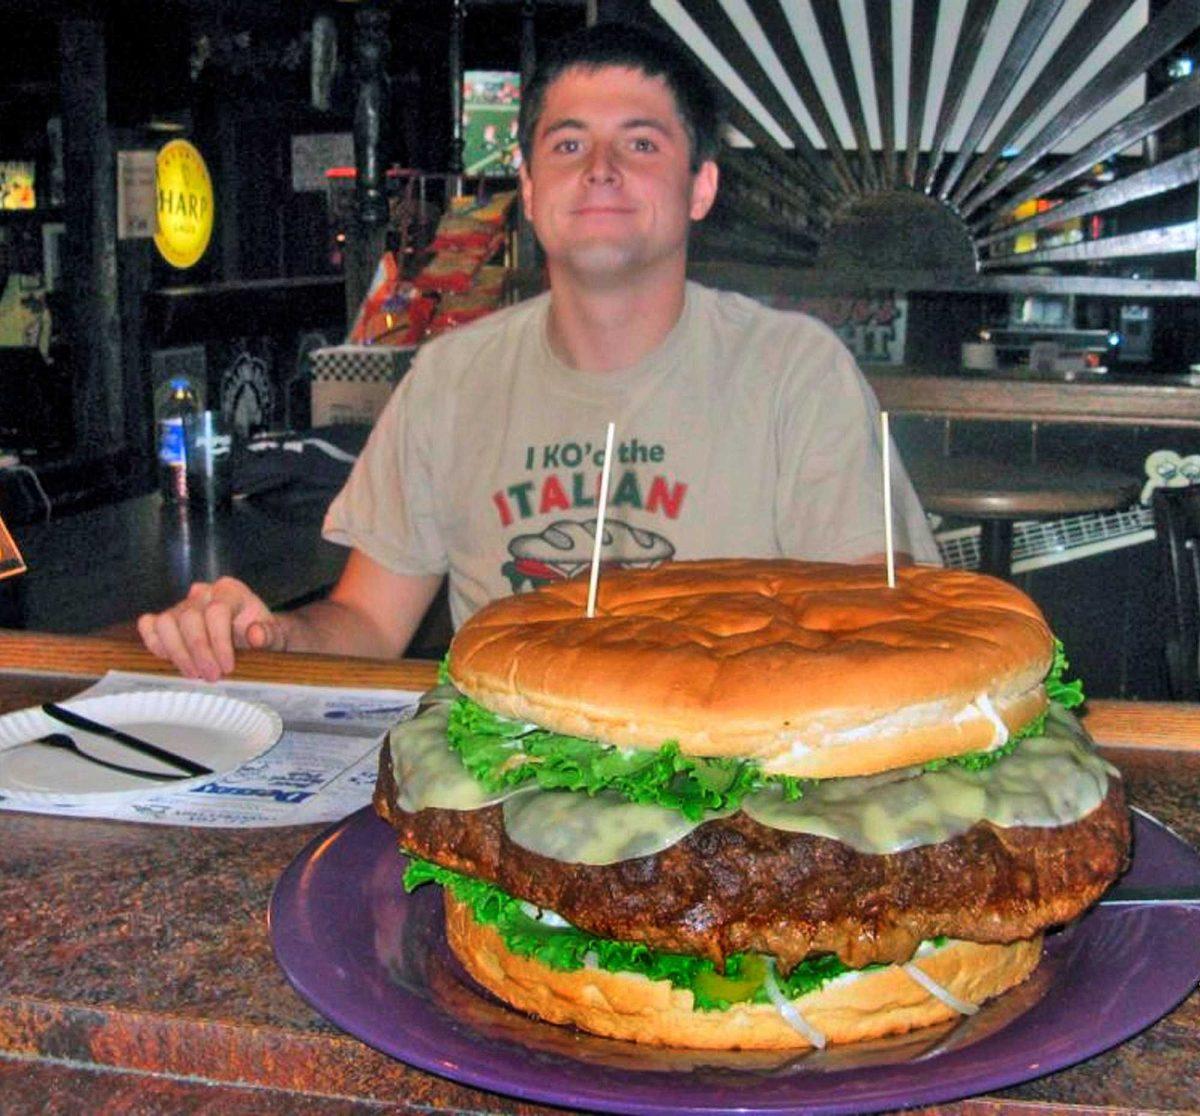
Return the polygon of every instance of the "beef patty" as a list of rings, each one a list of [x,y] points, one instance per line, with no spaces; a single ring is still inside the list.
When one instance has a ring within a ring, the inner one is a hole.
[[[812,954],[835,953],[849,966],[907,961],[921,941],[942,935],[982,942],[1011,942],[1073,919],[1091,905],[1126,866],[1131,831],[1120,779],[1111,779],[1105,801],[1087,816],[1063,827],[996,827],[984,821],[949,841],[886,855],[864,854],[837,840],[767,828],[741,813],[702,824],[677,844],[657,854],[602,866],[560,862],[528,851],[506,837],[500,805],[467,812],[433,809],[408,814],[397,807],[390,763],[383,762],[375,796],[376,810],[397,830],[401,847],[414,855],[497,885],[509,894],[554,911],[577,927],[600,937],[641,942],[659,950],[708,956],[720,966],[729,954],[753,950],[774,955],[785,971]]]

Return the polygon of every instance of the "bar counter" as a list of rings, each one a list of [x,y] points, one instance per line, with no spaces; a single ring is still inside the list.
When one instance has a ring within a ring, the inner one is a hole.
[[[1087,372],[1072,374],[1037,373],[1024,368],[985,372],[956,371],[940,374],[917,367],[868,365],[863,368],[882,408],[901,414],[948,419],[1187,428],[1200,428],[1200,374],[1134,376],[1126,374]]]
[[[0,1108],[5,1112],[186,1112],[334,1114],[397,1111],[535,1113],[553,1110],[457,1085],[394,1061],[341,1032],[295,995],[274,961],[265,917],[277,876],[322,827],[251,830],[191,829],[0,813]],[[1194,993],[1171,1014],[1122,1045],[1075,1067],[990,1095],[925,1110],[974,1116],[1083,1110],[1090,1113],[1179,1112],[1200,1108],[1200,993]],[[1131,802],[1151,812],[1194,846],[1200,843],[1200,706],[1096,701],[1086,721],[1108,756],[1124,770]],[[111,640],[0,631],[0,712],[74,694],[108,669],[163,671],[163,666],[134,644]],[[412,661],[385,663],[312,656],[244,653],[237,677],[280,682],[420,689],[434,678],[434,663]]]
[[[19,594],[22,627],[40,631],[83,632],[131,622],[142,612],[164,609],[182,598],[193,581],[211,581],[225,574],[245,579],[272,608],[292,608],[325,593],[337,579],[345,562],[346,549],[321,539],[320,529],[331,495],[329,491],[286,488],[215,509],[169,504],[156,492],[100,506],[85,512],[16,527],[12,531],[28,565],[28,572],[12,584]]]

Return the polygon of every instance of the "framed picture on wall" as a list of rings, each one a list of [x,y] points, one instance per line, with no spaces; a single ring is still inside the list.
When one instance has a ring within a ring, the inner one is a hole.
[[[31,160],[7,160],[0,160],[0,209],[33,209],[36,205],[35,180],[35,163]]]
[[[463,76],[463,163],[466,174],[499,177],[516,176],[520,161],[517,131],[520,96],[520,74],[514,71],[467,70]]]

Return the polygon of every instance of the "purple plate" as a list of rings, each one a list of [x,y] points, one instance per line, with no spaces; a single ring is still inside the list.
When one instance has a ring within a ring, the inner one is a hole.
[[[1174,906],[1097,908],[1073,926],[1048,938],[1043,961],[1030,980],[969,1019],[895,1039],[796,1055],[673,1051],[593,1037],[525,1017],[503,1006],[471,981],[445,946],[440,889],[429,885],[407,896],[401,885],[403,863],[390,828],[367,808],[352,815],[310,843],[282,874],[270,903],[270,928],[277,959],[298,993],[332,1022],[377,1049],[420,1069],[493,1092],[568,1107],[641,1114],[756,1112],[859,1113],[956,1099],[1029,1080],[1093,1056],[1146,1028],[1186,997],[1200,978],[1200,912]],[[1125,881],[1132,888],[1200,884],[1200,855],[1159,823],[1134,814],[1135,857]]]

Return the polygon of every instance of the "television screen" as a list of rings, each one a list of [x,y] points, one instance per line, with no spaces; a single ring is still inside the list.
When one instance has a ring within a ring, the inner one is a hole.
[[[517,125],[520,94],[520,73],[501,71],[467,70],[463,78],[463,168],[467,175],[514,177],[521,162],[517,140]]]
[[[35,186],[35,165],[33,161],[18,160],[0,161],[0,209],[31,209],[36,207]]]

